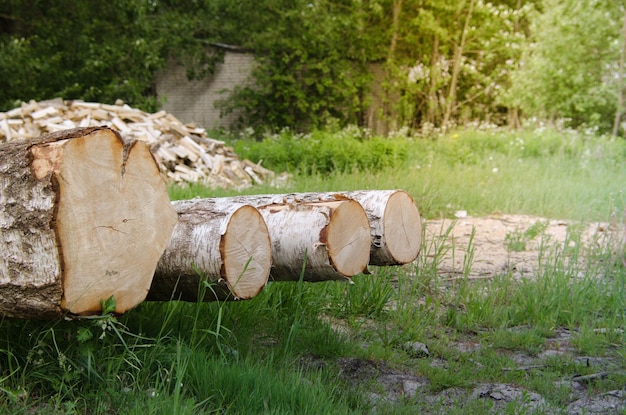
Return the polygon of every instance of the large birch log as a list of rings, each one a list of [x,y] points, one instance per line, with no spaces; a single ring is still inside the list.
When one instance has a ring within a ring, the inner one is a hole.
[[[369,258],[370,237],[367,216],[361,205],[352,200],[322,202],[297,202],[265,205],[257,207],[268,225],[272,246],[272,255],[273,263],[269,278],[275,281],[298,281],[301,275],[303,280],[311,282],[333,280],[349,280],[352,276],[366,270]]]
[[[361,204],[365,210],[369,221],[371,237],[370,265],[385,266],[406,264],[415,260],[419,254],[422,242],[422,223],[419,211],[413,199],[405,190],[362,190],[357,191],[318,193],[314,192],[268,195],[239,196],[227,198],[232,203],[246,203],[257,207],[275,203],[292,203],[296,201],[324,201],[343,200],[347,198],[355,200]]]
[[[36,139],[0,144],[0,314],[11,317],[32,318],[48,318],[66,315],[87,315],[101,312],[101,301],[113,297],[116,303],[115,312],[122,313],[132,308],[145,299],[158,261],[169,240],[177,217],[172,208],[155,160],[144,143],[132,141],[126,142],[115,132],[107,128],[81,128],[46,135]]]
[[[192,199],[194,200],[171,202],[179,217],[170,242],[158,263],[155,275],[147,299],[153,301],[179,300],[188,301],[206,301],[248,299],[258,294],[265,285],[268,279],[271,265],[271,245],[267,226],[258,210],[248,205],[220,203],[220,199]]]

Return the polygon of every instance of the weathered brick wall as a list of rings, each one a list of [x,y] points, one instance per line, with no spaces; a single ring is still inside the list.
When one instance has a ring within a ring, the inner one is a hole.
[[[199,126],[207,129],[231,126],[236,120],[238,115],[236,112],[220,117],[220,109],[215,107],[216,102],[225,99],[232,91],[235,86],[245,84],[251,72],[254,62],[252,53],[225,51],[224,62],[218,65],[214,74],[198,81],[191,81],[187,79],[184,66],[171,61],[166,68],[157,78],[157,97],[166,99],[162,108],[186,123],[194,123]]]

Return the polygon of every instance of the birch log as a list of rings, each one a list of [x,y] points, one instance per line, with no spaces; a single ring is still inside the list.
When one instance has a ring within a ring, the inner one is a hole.
[[[248,205],[220,203],[220,199],[196,199],[185,201],[179,201],[171,203],[178,214],[179,220],[174,230],[170,243],[159,261],[148,297],[152,301],[180,300],[187,301],[206,301],[248,299],[258,294],[265,285],[268,279],[271,265],[271,245],[267,226],[258,210]]]
[[[341,201],[317,202],[298,202],[264,205],[258,208],[267,224],[270,234],[273,263],[269,278],[275,281],[298,281],[302,272],[304,281],[349,280],[352,276],[366,270],[369,258],[369,250],[370,242],[367,216],[361,205],[351,199]]]
[[[11,317],[32,318],[50,318],[69,314],[84,315],[100,313],[102,301],[113,296],[116,302],[115,312],[122,314],[145,299],[158,261],[169,240],[177,219],[155,161],[145,143],[132,141],[126,142],[113,130],[95,127],[62,131],[30,140],[16,141],[0,145],[0,314]]]
[[[419,254],[422,242],[422,223],[419,211],[413,199],[405,190],[361,190],[357,191],[318,193],[299,193],[268,195],[240,196],[228,198],[232,203],[248,203],[258,207],[264,205],[275,203],[292,203],[296,201],[327,201],[352,199],[360,203],[365,210],[368,218],[371,236],[371,243],[369,264],[379,266],[400,265],[409,263],[415,260]]]
[[[422,242],[422,223],[419,211],[413,199],[407,192],[400,190],[379,190],[375,191],[353,191],[342,194],[357,201],[364,207],[370,221],[371,241],[370,264],[382,266],[407,264],[415,260],[420,253]]]

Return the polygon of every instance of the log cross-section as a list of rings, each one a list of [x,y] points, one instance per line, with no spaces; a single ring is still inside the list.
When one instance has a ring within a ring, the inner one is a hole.
[[[124,140],[112,129],[95,127],[61,131],[34,139],[0,144],[0,314],[11,317],[32,318],[48,318],[66,315],[87,315],[101,312],[101,301],[113,297],[116,303],[115,312],[122,313],[132,308],[145,299],[158,261],[170,238],[177,216],[170,204],[166,189],[155,161],[145,143]]]
[[[171,202],[179,216],[179,221],[175,228],[170,242],[158,264],[151,288],[147,299],[154,301],[181,300],[188,301],[206,301],[248,299],[258,294],[265,285],[268,279],[271,265],[271,249],[269,233],[266,224],[258,210],[251,206],[239,204],[221,204],[219,199],[191,199],[193,200]]]
[[[273,261],[270,278],[275,281],[296,281],[301,278],[305,281],[311,282],[333,280],[348,280],[353,276],[366,270],[369,259],[370,236],[367,216],[360,204],[351,200],[324,202],[298,202],[264,205],[258,207],[268,226],[272,243],[272,255]]]

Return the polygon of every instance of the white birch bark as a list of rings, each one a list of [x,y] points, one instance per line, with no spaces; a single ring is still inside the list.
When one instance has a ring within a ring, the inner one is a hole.
[[[155,161],[146,145],[140,142],[124,142],[118,134],[107,128],[85,128],[58,132],[32,140],[0,144],[0,314],[11,317],[32,318],[50,318],[68,314],[81,315],[95,314],[101,312],[101,301],[114,296],[116,303],[115,313],[124,313],[145,299],[159,258],[169,240],[176,218]]]
[[[352,199],[361,204],[365,210],[369,221],[371,240],[370,256],[369,265],[384,266],[407,264],[415,260],[420,253],[422,242],[422,221],[417,207],[411,196],[403,190],[361,190],[357,191],[314,193],[316,192],[286,194],[241,196],[222,198],[228,203],[246,203],[257,207],[274,203],[292,203],[296,201],[326,201]]]
[[[258,208],[268,226],[272,247],[272,267],[269,278],[275,281],[297,281],[301,278],[305,281],[312,282],[334,280],[349,280],[352,276],[367,270],[370,242],[369,225],[365,211],[358,203],[352,200],[323,202],[295,202],[263,205]]]
[[[268,280],[271,263],[271,248],[269,234],[266,224],[258,210],[249,205],[232,203],[226,204],[217,199],[192,199],[194,200],[171,202],[180,219],[174,230],[171,241],[159,261],[147,300],[160,301],[172,300],[195,301],[235,300],[252,298],[260,292]]]

